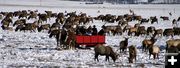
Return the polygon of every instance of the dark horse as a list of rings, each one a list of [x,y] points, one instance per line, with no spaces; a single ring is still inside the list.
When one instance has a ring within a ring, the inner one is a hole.
[[[64,48],[66,44],[67,31],[64,29],[56,29],[58,30],[54,30],[50,33],[49,37],[52,38],[50,37],[55,36],[57,43],[57,47],[59,50],[59,46],[61,48],[60,44],[61,46],[62,44]]]

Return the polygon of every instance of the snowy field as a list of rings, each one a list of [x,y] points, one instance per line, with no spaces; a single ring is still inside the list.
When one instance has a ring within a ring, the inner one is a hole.
[[[94,60],[94,53],[93,48],[87,50],[83,49],[69,50],[64,50],[58,51],[54,49],[56,46],[56,42],[55,38],[49,38],[49,36],[47,32],[38,32],[36,31],[35,33],[27,32],[26,33],[22,32],[8,31],[3,31],[0,27],[0,68],[14,68],[18,67],[22,68],[26,67],[31,68],[36,68],[40,67],[47,68],[52,67],[63,68],[67,67],[74,68],[124,68],[122,67],[128,68],[132,67],[133,68],[139,68],[143,66],[146,68],[164,68],[165,66],[165,42],[171,37],[158,37],[158,39],[156,43],[155,44],[162,48],[159,57],[161,59],[156,59],[154,60],[152,56],[149,60],[148,55],[148,53],[145,53],[141,51],[141,43],[144,38],[145,40],[145,36],[133,37],[129,38],[128,45],[136,45],[136,47],[140,49],[138,49],[137,57],[137,61],[135,63],[129,64],[127,58],[129,53],[125,54],[121,54],[118,52],[120,56],[116,62],[114,64],[112,60],[110,62],[106,62],[104,56],[99,56],[99,62],[95,61]],[[161,19],[159,19],[159,24],[155,23],[154,24],[146,23],[141,25],[148,27],[149,26],[154,26],[157,28],[161,28],[163,29],[168,28],[172,28],[171,22],[174,18],[177,19],[180,15],[180,5],[112,5],[108,4],[98,5],[86,5],[82,2],[71,2],[67,1],[49,0],[42,0],[41,6],[39,1],[35,0],[28,1],[20,0],[7,0],[9,1],[4,0],[0,0],[0,11],[6,11],[29,10],[39,10],[37,11],[43,14],[45,10],[49,10],[55,12],[64,12],[65,10],[68,12],[77,11],[77,13],[84,12],[91,16],[95,17],[96,16],[102,14],[109,14],[118,15],[129,14],[129,9],[130,9],[134,10],[135,14],[140,15],[144,18],[148,18],[151,16],[157,16],[158,18],[161,16],[168,16],[170,19],[170,21],[164,21]],[[119,44],[120,41],[124,40],[123,36],[127,36],[128,35],[124,34],[121,36],[106,36],[106,45],[112,46],[114,49],[114,51],[117,51]],[[100,28],[104,23],[105,22],[97,21],[95,19],[94,23],[87,24],[86,26],[92,25],[96,25],[99,31]],[[133,25],[138,22],[136,21],[132,21],[129,25]],[[53,23],[55,22],[53,18],[47,23]],[[105,25],[117,25],[117,22],[112,24],[108,23]],[[172,16],[169,16],[168,12],[172,12]],[[13,22],[18,19],[16,18],[17,17],[13,18]],[[28,20],[28,22],[33,22],[34,20],[33,18],[32,20]],[[174,36],[174,38],[180,38],[179,36]],[[96,13],[99,9],[100,13]],[[176,26],[180,26],[179,24]]]

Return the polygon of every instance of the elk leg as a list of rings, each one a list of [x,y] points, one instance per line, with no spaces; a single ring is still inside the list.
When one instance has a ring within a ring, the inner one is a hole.
[[[157,54],[157,59],[159,59],[159,54]]]
[[[156,55],[158,54],[153,54],[153,58],[156,59]]]
[[[149,60],[151,56],[151,52],[149,55]]]

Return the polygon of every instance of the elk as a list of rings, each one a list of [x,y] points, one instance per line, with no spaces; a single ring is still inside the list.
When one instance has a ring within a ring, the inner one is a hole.
[[[149,49],[149,47],[153,46],[153,44],[157,41],[155,40],[158,40],[153,37],[152,36],[150,40],[146,39],[145,38],[142,42],[142,48],[143,46],[142,51],[147,51],[145,50]]]
[[[160,52],[160,50],[158,46],[154,45],[155,46],[150,46],[149,51],[149,60],[151,56],[152,53],[154,59],[159,58],[158,56],[160,55],[158,55]]]
[[[128,38],[125,38],[125,40],[120,42],[120,47],[119,45],[120,49],[120,52],[123,51],[123,53],[125,49],[126,51],[128,44]]]
[[[106,62],[108,60],[109,62],[109,55],[115,63],[116,59],[117,61],[118,56],[113,50],[110,46],[103,46],[102,44],[98,44],[98,45],[94,47],[95,56],[94,60],[97,61],[95,60],[99,61],[98,56],[101,55],[103,56],[104,54],[106,57]]]
[[[166,41],[166,50],[172,46],[176,47],[180,47],[180,39],[174,39]]]
[[[136,62],[137,50],[137,49],[134,45],[130,45],[132,46],[129,46],[129,58],[128,56],[129,63],[133,63],[133,59],[135,59]]]

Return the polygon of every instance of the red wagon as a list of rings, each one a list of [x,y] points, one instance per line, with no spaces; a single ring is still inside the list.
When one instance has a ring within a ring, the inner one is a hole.
[[[77,35],[76,38],[76,46],[79,47],[92,47],[97,45],[98,44],[105,44],[105,36],[103,35],[99,35],[85,36]]]

